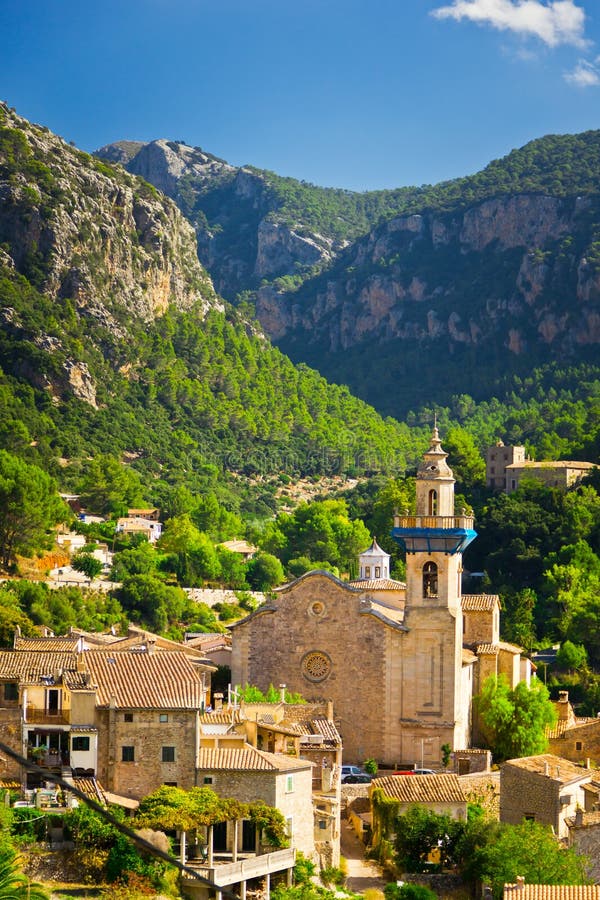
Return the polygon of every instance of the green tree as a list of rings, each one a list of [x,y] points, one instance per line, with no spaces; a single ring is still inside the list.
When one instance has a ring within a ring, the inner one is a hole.
[[[89,579],[90,583],[99,575],[102,570],[102,562],[90,553],[80,552],[73,557],[72,562],[72,567],[77,571],[81,572]]]
[[[262,591],[268,590],[284,581],[284,571],[281,563],[276,557],[271,554],[263,552],[259,552],[253,558],[249,560],[246,566],[247,578],[248,583],[253,590]]]
[[[504,883],[516,883],[517,876],[523,876],[528,884],[586,884],[585,867],[585,858],[580,856],[571,848],[565,848],[548,827],[529,821],[519,825],[498,825],[485,845],[475,850],[470,867],[472,876],[491,884],[495,900],[502,897]]]
[[[435,848],[439,849],[441,865],[445,865],[451,860],[453,846],[465,826],[446,815],[440,815],[422,806],[413,805],[402,815],[396,816],[394,828],[396,834],[395,847],[397,863],[401,871],[412,872],[423,872],[430,854]]]
[[[497,677],[492,675],[485,680],[481,693],[476,700],[476,707],[483,733],[497,761],[533,755],[541,753],[548,747],[545,735],[546,728],[556,722],[556,713],[553,705],[550,701],[547,687],[535,679],[529,688],[525,682],[519,682],[512,691],[504,674]]]
[[[560,669],[572,671],[585,669],[587,666],[587,654],[584,646],[574,644],[570,641],[565,641],[561,646],[557,654],[556,663]]]
[[[54,481],[36,465],[29,464],[5,451],[0,450],[0,566],[7,568],[14,562],[17,553],[26,555],[52,545],[53,536],[50,531],[56,524],[69,518],[71,513],[59,497]]]
[[[144,505],[143,489],[140,476],[138,472],[124,465],[116,458],[109,454],[100,454],[89,462],[80,486],[81,499],[84,505],[94,512],[101,515],[125,515],[128,508],[138,508]]]

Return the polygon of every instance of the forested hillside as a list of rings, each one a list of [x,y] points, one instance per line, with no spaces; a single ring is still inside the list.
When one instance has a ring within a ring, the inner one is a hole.
[[[402,471],[417,453],[407,427],[381,418],[342,387],[330,386],[315,372],[291,364],[258,329],[219,299],[197,259],[193,232],[172,203],[145,182],[69,146],[43,128],[28,123],[0,105],[0,336],[2,412],[0,446],[41,464],[56,475],[64,488],[76,489],[91,457],[104,453],[126,462],[141,475],[145,500],[156,503],[165,487],[178,481],[195,487],[205,477],[234,503],[253,491],[228,473],[267,474],[285,471],[308,474],[361,471]]]
[[[249,166],[238,169],[200,149],[162,139],[148,144],[121,142],[98,151],[142,175],[174,198],[197,230],[200,257],[225,295],[244,305],[253,304],[263,328],[295,360],[309,363],[332,381],[344,383],[384,414],[402,418],[435,397],[438,404],[451,405],[453,396],[465,394],[478,401],[531,402],[519,389],[535,368],[534,381],[559,392],[577,390],[578,377],[572,366],[588,362],[588,379],[596,384],[600,285],[598,216],[600,208],[600,131],[576,135],[549,135],[492,162],[478,174],[438,184],[361,194],[317,187]],[[552,382],[552,367],[560,364],[560,384]]]

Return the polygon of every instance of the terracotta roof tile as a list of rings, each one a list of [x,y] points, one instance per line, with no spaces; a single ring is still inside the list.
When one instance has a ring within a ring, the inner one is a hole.
[[[406,591],[406,583],[390,579],[361,579],[349,582],[350,586],[364,590],[398,591]]]
[[[553,885],[531,884],[526,883],[522,885],[516,884],[504,885],[503,900],[600,900],[600,885]]]
[[[305,769],[313,766],[311,762],[280,754],[269,753],[257,750],[248,744],[240,748],[223,748],[217,749],[201,748],[199,752],[198,769],[204,771],[260,771],[285,772],[297,769]]]
[[[372,789],[381,788],[386,795],[407,803],[424,803],[443,802],[447,803],[466,802],[466,798],[458,776],[454,774],[442,774],[438,775],[403,775],[389,776],[375,779],[372,783]]]
[[[77,648],[80,640],[78,636],[71,636],[67,637],[53,637],[47,638],[41,637],[37,638],[33,637],[16,637],[14,644],[14,649],[21,651],[29,651],[44,652],[48,651],[59,652],[74,652]]]
[[[325,718],[313,718],[310,723],[314,734],[321,734],[324,738],[337,744],[341,745],[342,741],[341,737],[334,723]]]
[[[463,611],[476,612],[486,612],[493,611],[496,607],[500,608],[500,601],[498,595],[478,594],[462,595],[461,604]]]
[[[11,679],[19,680],[30,683],[39,683],[44,675],[52,677],[66,670],[77,671],[77,658],[74,652],[62,652],[46,651],[42,652],[27,650],[0,650],[0,679],[4,680]]]
[[[499,652],[503,650],[517,655],[522,653],[523,648],[513,644],[504,641],[500,641],[496,643],[484,643],[477,645],[477,655],[498,655]]]
[[[182,652],[147,653],[94,651],[85,652],[86,663],[94,681],[98,684],[97,705],[108,707],[113,699],[117,708],[160,709],[199,709],[203,699],[201,673],[190,657]]]
[[[224,725],[239,724],[241,720],[240,710],[225,709],[225,710],[212,711],[203,713],[200,717],[200,723],[204,724],[219,725]]]

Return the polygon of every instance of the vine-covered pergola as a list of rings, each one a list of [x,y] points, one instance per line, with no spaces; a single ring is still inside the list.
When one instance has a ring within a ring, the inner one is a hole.
[[[253,823],[256,829],[257,839],[261,838],[266,844],[275,849],[282,849],[289,846],[286,822],[280,811],[260,801],[245,803],[229,798],[222,798],[209,788],[195,787],[188,791],[177,787],[163,786],[141,801],[136,817],[136,824],[140,827],[164,831],[177,830],[181,835],[181,861],[185,864],[187,835],[192,835],[193,846],[203,845],[207,866],[213,867],[213,828],[218,823],[233,822],[232,862],[237,860],[238,831],[240,822],[247,820]]]

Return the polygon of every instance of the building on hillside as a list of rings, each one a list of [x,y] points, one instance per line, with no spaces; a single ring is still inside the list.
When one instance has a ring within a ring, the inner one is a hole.
[[[127,518],[140,518],[156,522],[160,521],[160,510],[157,508],[132,508],[128,509]]]
[[[258,551],[258,548],[244,540],[229,540],[221,543],[220,546],[228,550],[241,556],[245,562],[253,558]]]
[[[122,517],[118,519],[115,531],[127,535],[140,535],[148,540],[149,543],[155,543],[160,538],[162,531],[162,523],[153,519],[149,519],[138,516]]]
[[[509,493],[518,489],[523,479],[533,479],[542,483],[548,487],[556,487],[565,489],[571,487],[579,482],[597,468],[597,464],[583,461],[539,461],[528,460],[520,462],[516,462],[506,467],[506,492]]]
[[[597,464],[583,461],[537,461],[526,458],[524,446],[505,446],[501,440],[486,450],[486,485],[492,489],[509,493],[516,491],[524,478],[537,480],[551,487],[567,488],[577,483],[594,469],[598,467]]]
[[[593,770],[578,766],[567,760],[548,753],[536,756],[510,760],[502,765],[500,780],[500,821],[512,824],[520,824],[524,819],[551,826],[558,838],[568,838],[568,820],[574,817],[578,808],[584,809],[586,805],[586,789],[596,783],[597,774]]]
[[[507,467],[515,463],[520,463],[524,462],[526,458],[524,446],[505,446],[502,441],[498,441],[494,446],[488,448],[486,452],[486,485],[494,490],[503,491],[508,490],[507,483]]]
[[[265,604],[232,626],[232,683],[257,685],[263,690],[280,683],[312,700],[332,699],[347,761],[360,762],[371,756],[381,764],[440,766],[444,743],[459,750],[470,746],[472,726],[471,700],[478,681],[477,669],[483,658],[488,671],[507,671],[511,688],[530,672],[521,660],[519,648],[499,642],[499,604],[496,598],[461,596],[462,553],[475,536],[472,517],[464,511],[454,514],[454,480],[436,429],[417,473],[416,516],[395,517],[392,534],[407,550],[407,584],[389,579],[389,556],[374,542],[359,558],[360,579],[347,583],[324,571],[313,571],[278,589]]]

